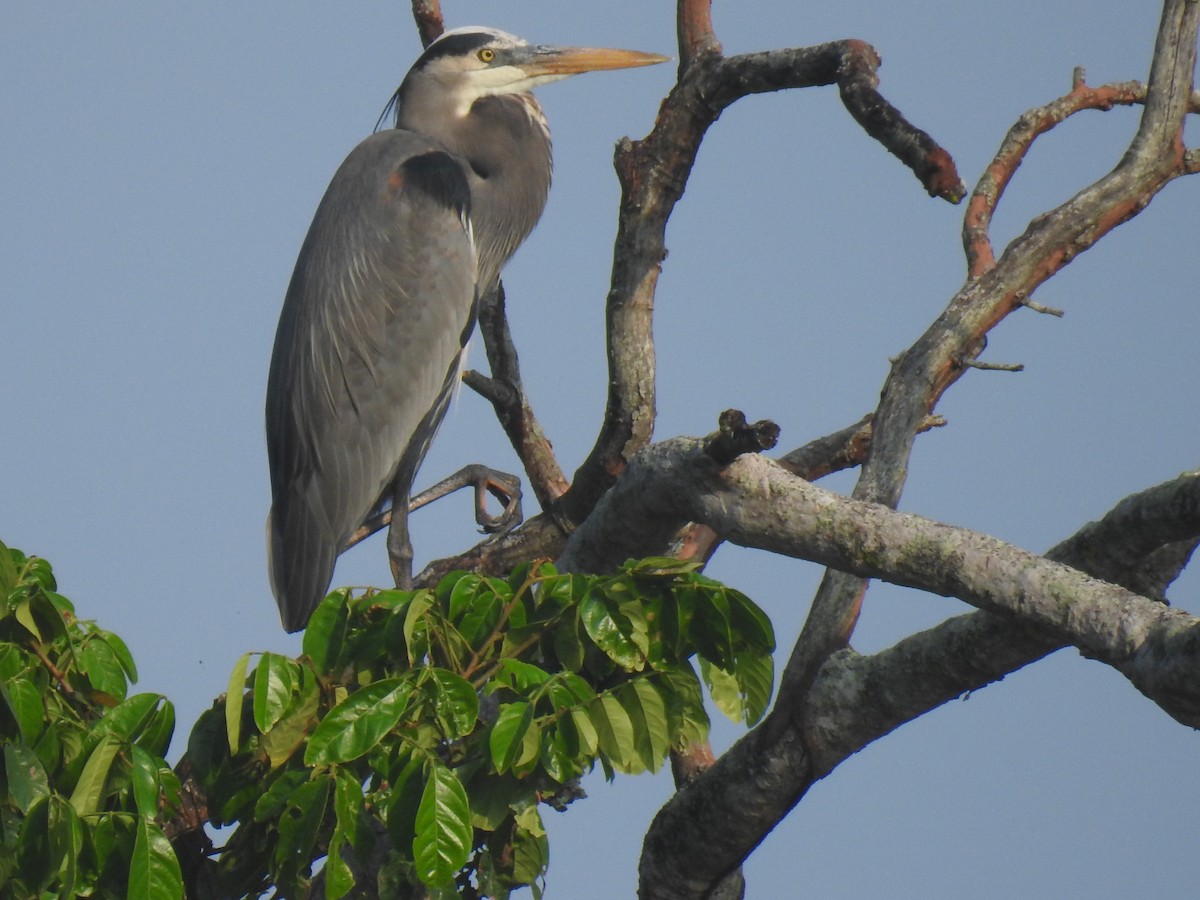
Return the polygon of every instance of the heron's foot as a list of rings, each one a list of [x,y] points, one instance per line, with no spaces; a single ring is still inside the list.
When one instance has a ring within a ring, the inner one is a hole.
[[[521,483],[519,478],[510,474],[480,466],[480,479],[475,483],[476,509],[476,521],[483,533],[496,535],[505,534],[521,523],[523,516],[521,504]],[[487,510],[487,494],[490,494],[504,506],[498,516],[491,516]]]
[[[520,479],[513,475],[495,470],[481,464],[467,466],[409,500],[409,512],[415,510],[443,496],[465,487],[472,487],[475,493],[475,519],[483,533],[496,535],[506,533],[522,522],[521,493]],[[487,498],[489,494],[503,504],[503,508],[499,514],[494,516],[487,512]]]

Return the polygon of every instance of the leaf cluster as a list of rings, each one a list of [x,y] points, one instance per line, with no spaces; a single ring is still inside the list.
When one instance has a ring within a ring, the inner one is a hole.
[[[694,658],[716,706],[735,720],[754,722],[770,702],[774,637],[768,618],[748,598],[671,559],[627,563],[615,576],[560,575],[550,563],[522,566],[506,579],[452,572],[432,590],[333,591],[316,610],[304,637],[304,656],[295,660],[264,652],[251,672],[249,653],[235,666],[228,694],[200,719],[192,733],[187,756],[207,795],[212,822],[237,825],[213,865],[224,896],[254,895],[273,885],[280,896],[303,896],[322,884],[325,898],[344,897],[371,871],[381,896],[507,896],[515,887],[530,886],[539,897],[550,854],[538,804],[562,808],[582,794],[577,781],[598,764],[607,776],[658,770],[671,751],[706,739],[709,724]]]
[[[179,781],[163,759],[175,727],[173,706],[159,694],[127,694],[138,673],[128,649],[119,636],[76,618],[71,602],[57,592],[50,564],[0,544],[0,750],[0,896],[9,897],[180,898],[183,892],[179,864],[161,825],[178,800]]]

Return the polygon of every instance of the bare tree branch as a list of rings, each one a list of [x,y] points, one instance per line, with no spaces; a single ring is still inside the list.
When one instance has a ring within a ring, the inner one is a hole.
[[[847,107],[872,135],[915,171],[932,194],[956,200],[965,192],[948,154],[906,120],[875,91],[878,56],[863,42],[843,41],[806,48],[764,52],[726,58],[720,55],[705,2],[679,2],[681,59],[679,80],[661,106],[655,127],[644,140],[619,142],[615,162],[622,193],[606,322],[610,384],[604,420],[594,446],[559,503],[567,520],[581,522],[617,477],[627,460],[649,441],[654,425],[655,359],[651,328],[654,292],[665,255],[665,226],[685,187],[702,138],[726,107],[749,94],[838,83]]]
[[[932,412],[941,395],[966,371],[960,360],[976,356],[988,331],[1031,295],[1040,284],[1118,225],[1140,212],[1167,183],[1185,172],[1182,131],[1191,98],[1196,49],[1197,4],[1188,0],[1166,0],[1141,122],[1131,146],[1114,170],[1063,204],[1031,222],[1025,233],[1013,241],[994,265],[977,278],[970,279],[921,338],[894,363],[875,416],[872,448],[853,493],[856,499],[896,506],[903,488],[912,445],[919,423]],[[779,703],[801,702],[824,660],[847,644],[856,622],[866,584],[861,578],[828,571],[814,599],[808,619],[781,678]]]
[[[703,897],[708,887],[741,862],[812,785],[854,751],[946,701],[986,685],[1060,647],[1066,639],[1120,670],[1173,716],[1190,725],[1199,723],[1200,620],[988,537],[838,497],[785,474],[768,460],[746,455],[724,471],[714,471],[692,443],[682,439],[651,447],[636,459],[625,476],[641,484],[642,508],[606,496],[596,516],[620,509],[625,516],[692,515],[737,542],[791,555],[801,555],[865,575],[886,568],[889,580],[963,598],[992,610],[956,617],[870,658],[842,649],[822,666],[802,709],[782,705],[663,808],[647,836],[641,868],[642,897]],[[1126,499],[1106,517],[1051,552],[1070,562],[1096,561],[1100,575],[1134,578],[1138,564],[1124,546],[1130,521],[1140,521],[1154,537],[1136,539],[1146,559],[1183,536],[1200,534],[1200,471]],[[722,821],[721,835],[709,837],[692,853],[692,823]],[[657,471],[653,479],[640,480],[642,461]],[[647,496],[650,481],[660,484],[661,497]],[[572,541],[590,545],[586,527]],[[624,493],[625,478],[612,495]]]

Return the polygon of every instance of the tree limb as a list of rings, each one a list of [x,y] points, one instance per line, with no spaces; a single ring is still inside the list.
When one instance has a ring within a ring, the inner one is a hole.
[[[655,360],[651,326],[654,292],[665,255],[665,225],[683,193],[703,136],[725,108],[749,94],[838,83],[844,103],[865,129],[916,172],[930,193],[957,201],[964,192],[951,158],[924,133],[910,124],[876,91],[878,55],[862,41],[841,41],[812,47],[724,57],[712,32],[707,3],[681,0],[678,7],[681,62],[678,81],[662,105],[653,131],[642,141],[623,140],[617,145],[615,164],[622,191],[606,324],[610,386],[603,423],[595,444],[560,501],[563,516],[572,522],[582,522],[634,453],[648,443],[655,423]]]
[[[698,897],[741,862],[814,783],[854,751],[946,701],[986,685],[1058,648],[1066,639],[1120,670],[1175,718],[1193,725],[1199,724],[1200,620],[991,538],[872,505],[840,498],[790,476],[762,457],[744,456],[723,472],[712,473],[688,440],[649,447],[629,468],[636,481],[643,462],[658,470],[653,481],[672,480],[657,497],[648,496],[642,481],[642,508],[619,502],[625,479],[597,511],[597,516],[621,509],[625,515],[692,515],[738,543],[811,559],[859,573],[962,598],[991,610],[953,618],[869,658],[844,648],[822,666],[802,710],[783,704],[662,809],[648,833],[640,869],[642,898]],[[1147,559],[1186,535],[1193,544],[1200,531],[1200,471],[1126,499],[1112,512],[1051,552],[1072,563],[1106,559],[1103,547],[1114,547],[1113,561],[1098,570],[1111,578],[1135,576],[1138,565],[1128,553],[1115,550],[1129,540],[1128,522],[1141,521],[1157,538],[1136,538]],[[720,834],[694,844],[703,822],[721,821]],[[591,544],[585,528],[572,539]]]

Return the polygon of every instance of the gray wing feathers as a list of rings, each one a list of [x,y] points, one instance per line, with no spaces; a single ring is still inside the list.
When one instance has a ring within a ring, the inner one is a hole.
[[[433,410],[436,425],[474,315],[476,261],[466,214],[468,184],[459,164],[424,138],[401,130],[373,135],[357,147],[339,169],[319,207],[299,257],[281,317],[268,385],[267,424],[273,495],[269,544],[272,581],[286,629],[300,629],[329,585],[335,559],[350,535],[402,478],[407,491],[428,441],[408,452],[414,435]]]

